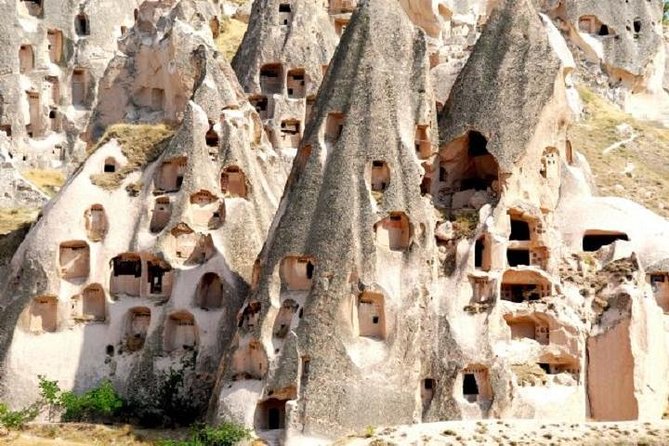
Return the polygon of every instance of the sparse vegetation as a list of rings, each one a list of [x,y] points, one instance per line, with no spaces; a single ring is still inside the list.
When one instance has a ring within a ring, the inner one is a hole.
[[[159,446],[233,446],[239,442],[250,438],[250,431],[242,426],[229,422],[224,422],[223,424],[213,427],[201,424],[194,426],[189,439],[183,440],[165,440],[157,442]]]
[[[61,391],[57,381],[52,381],[43,376],[39,376],[39,383],[41,399],[39,405],[48,409],[50,419],[58,410],[62,410],[62,417],[64,421],[92,421],[109,419],[118,413],[120,409],[124,407],[125,403],[109,381],[104,381],[98,386],[80,395],[70,391]]]
[[[96,145],[91,151],[91,153],[114,138],[121,147],[123,153],[127,160],[127,164],[114,173],[103,173],[92,175],[91,180],[94,184],[106,190],[112,190],[118,188],[123,181],[130,173],[140,169],[156,159],[166,147],[174,132],[164,124],[153,125],[143,124],[139,125],[123,124],[117,124],[109,127]]]
[[[24,225],[30,223],[35,220],[39,212],[39,208],[0,208],[0,235],[7,234],[18,229]]]
[[[221,28],[219,36],[216,40],[216,44],[218,48],[225,56],[227,60],[231,61],[235,54],[242,40],[247,28],[247,24],[236,19],[232,18],[224,18],[221,22]]]
[[[21,172],[24,177],[33,184],[50,197],[54,197],[64,183],[65,183],[66,179],[62,171],[52,169],[29,169]]]
[[[0,425],[8,429],[20,429],[24,427],[26,423],[35,419],[39,412],[38,406],[34,405],[16,411],[12,410],[4,403],[0,403]]]
[[[621,196],[638,202],[665,217],[669,217],[669,206],[664,205],[669,202],[669,165],[665,161],[664,147],[669,146],[669,130],[653,123],[640,121],[635,119],[601,97],[584,87],[578,88],[585,105],[585,117],[582,121],[573,123],[569,131],[569,137],[574,150],[584,154],[590,165],[601,195]],[[615,143],[625,139],[615,128],[621,124],[628,124],[638,136],[632,141],[603,155],[603,150]],[[632,172],[626,172],[627,165],[634,166]]]
[[[465,238],[469,238],[473,236],[478,225],[479,219],[478,212],[475,210],[463,210],[454,215],[453,224],[453,229],[457,239]]]

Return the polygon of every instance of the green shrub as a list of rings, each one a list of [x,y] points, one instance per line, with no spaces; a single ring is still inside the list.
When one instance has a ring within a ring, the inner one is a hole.
[[[226,422],[218,426],[214,427],[199,424],[193,427],[190,438],[186,440],[163,440],[158,443],[159,446],[233,446],[239,442],[250,438],[250,431],[242,426],[230,422]]]
[[[1,425],[8,429],[21,429],[26,423],[35,419],[39,412],[37,405],[32,405],[18,411],[12,411],[5,403],[0,403],[0,425]]]
[[[89,421],[114,416],[124,405],[124,401],[117,393],[110,381],[104,380],[99,386],[79,395],[71,391],[62,392],[57,381],[52,381],[38,375],[41,399],[41,406],[47,406],[50,419],[57,408],[64,410],[62,417],[64,421]]]
[[[64,421],[77,421],[92,420],[112,417],[123,407],[124,401],[118,394],[109,381],[103,381],[98,387],[88,391],[81,395],[78,395],[73,392],[63,392],[60,397],[60,404],[64,410],[63,417]]]

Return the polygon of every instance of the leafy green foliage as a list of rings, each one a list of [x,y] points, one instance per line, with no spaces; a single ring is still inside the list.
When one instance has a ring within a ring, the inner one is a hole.
[[[16,411],[10,410],[6,404],[0,402],[0,424],[6,428],[11,429],[20,429],[28,422],[33,420],[39,414],[39,407],[34,404],[26,408]]]
[[[89,421],[112,417],[124,406],[124,401],[117,393],[110,381],[104,380],[99,386],[79,395],[69,391],[62,392],[57,381],[52,381],[38,375],[41,399],[41,404],[48,407],[50,419],[56,409],[63,409],[63,421]]]
[[[199,424],[193,427],[190,438],[186,440],[165,440],[158,443],[159,446],[233,446],[239,442],[250,438],[250,431],[242,426],[230,422],[226,422],[218,426],[213,427],[202,424]]]
[[[73,392],[63,392],[60,397],[60,404],[64,408],[63,419],[66,421],[81,421],[112,417],[124,406],[124,401],[118,394],[109,381],[103,381],[100,386],[82,394],[78,395]]]

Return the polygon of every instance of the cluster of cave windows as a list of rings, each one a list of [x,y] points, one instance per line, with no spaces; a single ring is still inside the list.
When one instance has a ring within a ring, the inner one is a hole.
[[[582,240],[582,245],[583,251],[589,252],[593,252],[597,251],[603,247],[613,243],[619,240],[626,241],[630,241],[629,236],[625,233],[617,231],[597,230],[589,230],[584,233]]]
[[[558,150],[554,147],[547,147],[542,154],[540,172],[541,176],[546,179],[551,180],[559,178],[559,162],[560,158]]]
[[[312,257],[304,256],[287,256],[281,261],[280,268],[280,273],[282,288],[287,291],[306,291],[311,289],[315,270],[315,261]]]
[[[548,261],[548,251],[546,247],[539,244],[538,234],[542,231],[542,226],[540,220],[535,218],[529,218],[515,211],[508,212],[510,226],[509,243],[507,250],[507,263],[509,267],[528,266],[535,266],[545,269]]]
[[[267,97],[276,94],[280,95],[284,93],[284,86],[288,99],[305,99],[307,91],[307,76],[304,68],[300,67],[291,68],[286,70],[282,64],[278,63],[271,63],[261,66],[259,74],[259,82],[262,95],[251,96],[250,99],[263,120],[268,117],[268,101]]]
[[[287,78],[287,94],[289,98],[298,99],[304,98],[306,94],[306,85],[305,70],[301,68],[297,68],[288,71]]]
[[[377,245],[388,249],[392,251],[404,251],[409,248],[411,241],[411,225],[408,216],[403,212],[391,212],[389,216],[376,223],[374,227]]]

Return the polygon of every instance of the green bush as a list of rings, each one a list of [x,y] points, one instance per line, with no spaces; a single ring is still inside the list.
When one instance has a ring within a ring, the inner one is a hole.
[[[123,407],[124,401],[118,394],[109,381],[103,381],[98,387],[88,391],[81,395],[78,395],[73,392],[63,392],[60,397],[60,405],[64,408],[63,419],[66,421],[77,421],[92,420],[112,417]]]
[[[230,422],[226,422],[218,426],[213,427],[200,424],[193,427],[190,438],[186,440],[163,440],[158,443],[159,446],[233,446],[239,442],[250,438],[250,431],[242,426]]]
[[[50,419],[57,408],[63,409],[63,421],[87,421],[112,417],[124,406],[124,401],[117,393],[110,381],[104,380],[99,386],[80,395],[70,391],[63,392],[58,385],[58,381],[51,381],[42,375],[38,376],[41,398],[41,404],[47,406]]]
[[[38,415],[39,411],[38,407],[35,404],[18,411],[12,411],[5,403],[0,403],[0,425],[1,425],[8,429],[20,429],[28,422],[33,420]]]

